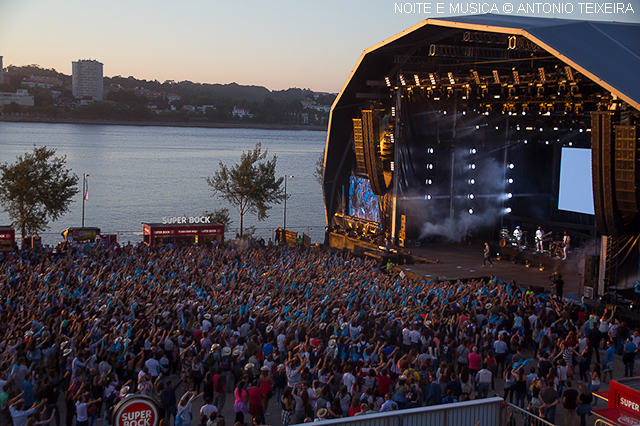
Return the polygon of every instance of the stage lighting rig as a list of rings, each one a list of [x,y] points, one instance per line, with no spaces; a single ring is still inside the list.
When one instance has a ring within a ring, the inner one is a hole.
[[[497,70],[493,70],[492,72],[495,85],[496,84],[501,84],[500,78],[499,74]]]
[[[542,84],[546,83],[546,77],[545,70],[543,67],[539,67],[541,68],[538,68],[538,73],[540,81]]]
[[[472,69],[471,73],[473,80],[476,83],[474,84],[480,85],[481,83],[478,72],[473,70]]]
[[[515,85],[519,85],[520,83],[520,78],[519,73],[515,68],[513,69],[514,83]]]

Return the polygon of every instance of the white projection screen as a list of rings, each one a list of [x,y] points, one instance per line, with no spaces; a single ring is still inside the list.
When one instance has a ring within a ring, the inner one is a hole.
[[[594,206],[592,180],[591,155],[591,149],[573,148],[563,147],[561,151],[560,179],[559,186],[558,209],[585,214],[594,215]]]

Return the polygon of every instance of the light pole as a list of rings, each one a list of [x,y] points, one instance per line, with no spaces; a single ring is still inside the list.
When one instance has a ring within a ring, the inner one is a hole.
[[[284,178],[284,214],[283,227],[283,231],[286,231],[286,211],[287,193],[287,179],[290,178],[294,178],[294,176],[292,175],[285,175]]]
[[[88,197],[87,186],[87,179],[89,175],[85,173],[83,176],[83,188],[82,195],[83,199],[82,206],[82,228],[84,228],[84,224],[85,224],[84,220],[85,214],[85,201]]]

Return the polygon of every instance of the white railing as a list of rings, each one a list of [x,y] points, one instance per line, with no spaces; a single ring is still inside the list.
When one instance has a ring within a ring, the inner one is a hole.
[[[501,422],[502,407],[503,399],[499,397],[494,397],[470,401],[393,411],[387,412],[314,422],[313,425],[332,426],[344,425],[353,426],[422,426],[427,425],[450,426],[477,426],[479,421],[480,426],[500,426]]]

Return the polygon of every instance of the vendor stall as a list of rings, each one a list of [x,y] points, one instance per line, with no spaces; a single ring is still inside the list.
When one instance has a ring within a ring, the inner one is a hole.
[[[15,234],[15,230],[10,226],[0,226],[0,252],[4,253],[13,251],[16,249]]]
[[[220,243],[224,241],[224,226],[214,222],[200,221],[198,223],[185,217],[183,221],[176,221],[161,223],[143,223],[143,242],[148,245],[152,246],[163,245],[173,245],[178,246],[183,245]]]
[[[101,231],[100,228],[94,227],[71,227],[64,230],[61,234],[64,238],[64,241],[77,242],[93,242],[100,239],[100,235]]]
[[[592,410],[592,413],[600,417],[606,424],[618,426],[629,426],[640,425],[640,377],[633,377],[629,378],[623,378],[610,381],[609,390],[605,396],[608,401],[608,407],[602,409]]]

